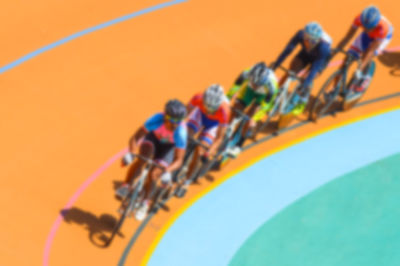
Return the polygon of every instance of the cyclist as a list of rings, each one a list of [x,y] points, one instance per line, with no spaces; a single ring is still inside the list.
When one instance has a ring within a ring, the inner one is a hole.
[[[246,113],[249,118],[250,116],[250,122],[246,124],[242,131],[242,135],[241,138],[234,149],[230,151],[231,155],[235,157],[241,152],[241,148],[248,135],[256,124],[256,122],[262,119],[266,113],[271,107],[278,91],[278,81],[273,71],[267,67],[264,62],[260,62],[242,72],[236,80],[234,84],[229,91],[227,95],[229,99],[233,99],[237,93],[237,95],[234,101],[233,108],[243,111],[243,110],[247,109]],[[232,119],[237,115],[233,112]]]
[[[383,52],[386,47],[392,39],[393,31],[393,27],[387,18],[382,15],[377,7],[371,5],[364,9],[354,20],[349,30],[337,46],[339,49],[343,49],[356,33],[359,28],[361,27],[363,31],[354,41],[350,47],[349,52],[350,53],[357,58],[361,58],[361,63],[354,76],[358,79],[364,79],[368,82],[371,78],[364,73],[362,73],[367,71],[367,67],[373,58]],[[355,86],[355,92],[362,92],[366,86]]]
[[[308,101],[308,100],[313,81],[317,74],[322,72],[326,65],[330,57],[332,39],[322,28],[317,22],[310,22],[302,29],[297,32],[292,38],[283,51],[279,56],[272,67],[274,70],[283,63],[286,58],[299,43],[301,46],[301,50],[294,58],[291,63],[289,69],[294,72],[298,73],[303,70],[309,65],[309,71],[299,91],[300,95],[296,94],[293,98],[289,109],[297,113],[302,113]],[[280,87],[288,77],[288,73],[286,73],[284,77],[280,80]]]
[[[171,179],[171,173],[179,168],[182,164],[187,143],[187,130],[186,125],[183,121],[187,113],[185,105],[178,100],[174,99],[167,102],[163,113],[158,113],[149,118],[144,124],[131,138],[129,142],[129,153],[124,156],[123,160],[124,164],[130,164],[134,159],[133,153],[137,152],[143,156],[154,160],[165,168],[163,169],[155,167],[151,170],[144,186],[144,195],[142,203],[136,213],[136,219],[143,220],[146,216],[152,201],[150,197],[152,186],[158,182],[162,186],[170,185]],[[134,178],[139,175],[145,163],[143,160],[137,159],[132,165],[129,170],[124,183],[116,192],[117,196],[122,197],[126,197]]]
[[[224,138],[229,120],[230,116],[230,108],[228,99],[225,95],[223,87],[218,84],[213,84],[206,89],[204,93],[195,95],[190,101],[187,106],[189,115],[187,124],[188,128],[189,136],[193,137],[197,133],[201,130],[199,138],[202,144],[209,147],[207,152],[202,146],[197,146],[193,154],[193,157],[186,176],[190,178],[196,168],[200,157],[206,158],[211,157],[215,154],[217,150]],[[185,193],[191,181],[187,180],[182,187],[182,193]]]

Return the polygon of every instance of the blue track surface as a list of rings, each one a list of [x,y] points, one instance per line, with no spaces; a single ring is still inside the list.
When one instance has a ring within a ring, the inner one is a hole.
[[[192,265],[214,265],[218,266],[227,265],[236,252],[249,236],[270,218],[295,201],[326,183],[338,177],[393,154],[400,152],[400,111],[393,111],[334,130],[294,146],[264,159],[230,179],[202,198],[184,213],[171,227],[159,244],[149,262],[149,266],[162,265]]]

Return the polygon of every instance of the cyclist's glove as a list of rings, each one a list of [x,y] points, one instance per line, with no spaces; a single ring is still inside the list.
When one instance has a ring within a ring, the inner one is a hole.
[[[135,157],[133,153],[129,152],[125,154],[122,159],[122,165],[125,166],[126,166],[132,163]]]

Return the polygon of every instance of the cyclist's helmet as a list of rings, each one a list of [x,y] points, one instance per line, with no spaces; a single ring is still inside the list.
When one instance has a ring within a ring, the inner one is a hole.
[[[377,26],[381,18],[381,14],[378,8],[372,5],[370,6],[369,6],[362,11],[361,18],[361,22],[363,26],[367,29],[372,29]]]
[[[249,73],[249,79],[251,83],[253,83],[258,86],[262,86],[263,85],[267,82],[269,69],[268,68],[264,62],[260,62],[258,63],[252,67]]]
[[[183,120],[186,116],[187,111],[185,105],[180,101],[176,99],[171,99],[173,100],[169,100],[165,106],[165,114],[169,116],[174,119],[179,120]]]
[[[222,86],[218,84],[213,84],[207,88],[203,95],[203,102],[206,109],[211,112],[216,111],[221,105],[225,98],[224,90]]]
[[[319,41],[322,37],[323,33],[323,30],[319,23],[315,22],[311,22],[307,24],[304,29],[304,33],[306,38],[314,42],[315,42]]]

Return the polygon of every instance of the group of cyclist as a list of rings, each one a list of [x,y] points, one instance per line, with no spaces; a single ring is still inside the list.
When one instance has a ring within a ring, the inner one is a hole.
[[[310,22],[293,36],[285,48],[272,65],[268,67],[264,62],[258,63],[241,73],[226,95],[223,88],[220,84],[214,84],[207,88],[204,93],[196,94],[186,105],[177,99],[170,100],[166,103],[164,111],[156,114],[149,118],[144,124],[132,137],[129,142],[129,151],[123,158],[124,164],[130,165],[126,178],[121,187],[117,189],[116,194],[122,198],[128,194],[134,179],[140,174],[145,162],[139,158],[135,159],[134,154],[139,154],[152,159],[162,166],[152,169],[145,183],[141,204],[135,215],[138,220],[143,220],[146,216],[152,203],[151,191],[153,186],[166,186],[172,184],[172,173],[180,168],[182,164],[189,138],[196,136],[201,144],[197,146],[193,154],[194,158],[188,168],[188,177],[194,170],[198,157],[211,157],[215,155],[226,133],[229,124],[237,114],[230,110],[240,110],[246,113],[250,120],[243,129],[241,138],[235,148],[238,154],[249,133],[258,121],[264,118],[273,105],[280,88],[287,78],[287,74],[278,81],[274,72],[285,60],[297,45],[301,45],[301,51],[293,58],[288,69],[296,74],[305,70],[304,80],[298,94],[290,101],[291,109],[302,112],[307,104],[313,82],[316,76],[322,72],[330,59],[334,56],[336,49],[331,48],[332,40],[317,22]],[[357,16],[344,38],[338,43],[337,48],[343,49],[354,36],[359,28],[363,30],[349,48],[348,53],[357,58],[361,59],[361,64],[355,73],[356,79],[362,79],[366,75],[365,70],[373,58],[383,51],[392,38],[393,28],[389,21],[385,18],[375,6],[368,6]]]

